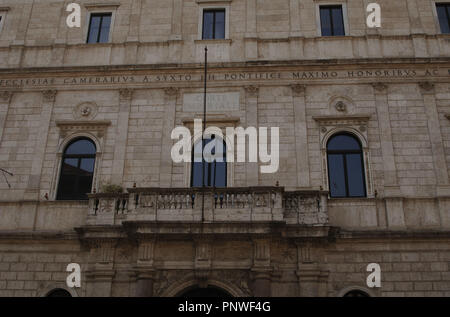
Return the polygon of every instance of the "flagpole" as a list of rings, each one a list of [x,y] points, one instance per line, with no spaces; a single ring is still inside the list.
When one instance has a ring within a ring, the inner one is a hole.
[[[204,149],[204,134],[206,127],[206,114],[207,108],[206,110],[207,104],[206,100],[207,94],[207,54],[208,50],[206,46],[205,48],[205,57],[204,78],[204,103],[203,116],[203,120],[202,143],[202,223],[204,222],[204,218],[205,190],[205,181],[204,176],[205,170]]]

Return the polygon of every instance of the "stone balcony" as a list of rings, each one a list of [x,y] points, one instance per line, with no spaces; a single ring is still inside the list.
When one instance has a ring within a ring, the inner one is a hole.
[[[87,220],[87,226],[109,226],[120,225],[124,222],[154,222],[221,223],[227,222],[232,223],[284,223],[290,225],[324,226],[328,224],[328,216],[327,207],[328,191],[285,191],[283,187],[246,187],[242,188],[134,188],[127,189],[127,193],[117,194],[89,194],[89,208]]]

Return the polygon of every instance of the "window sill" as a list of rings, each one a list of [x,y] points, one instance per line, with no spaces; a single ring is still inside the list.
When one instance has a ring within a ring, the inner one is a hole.
[[[373,197],[344,197],[342,198],[329,198],[328,201],[328,205],[332,206],[335,205],[347,204],[358,205],[364,205],[371,204],[375,203],[376,199]]]
[[[230,39],[207,39],[203,40],[204,39],[200,40],[194,40],[194,43],[197,44],[231,44],[232,42],[232,40]]]
[[[343,35],[329,36],[325,36],[321,35],[317,38],[320,39],[342,39],[349,38],[349,36],[347,35]]]

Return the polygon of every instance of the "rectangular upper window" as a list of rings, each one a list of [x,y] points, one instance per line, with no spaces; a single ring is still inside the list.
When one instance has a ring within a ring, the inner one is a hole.
[[[321,34],[323,36],[344,36],[345,32],[343,12],[342,5],[328,5],[319,7],[320,12]]]
[[[437,5],[436,3],[437,14],[441,31],[441,32],[446,34],[450,34],[450,3],[438,3]]]
[[[209,39],[225,39],[225,23],[226,23],[225,19],[226,15],[225,13],[225,9],[203,9],[203,24],[202,39],[206,40]]]
[[[109,36],[110,30],[112,13],[91,13],[90,19],[88,33],[87,43],[107,43],[109,40]]]

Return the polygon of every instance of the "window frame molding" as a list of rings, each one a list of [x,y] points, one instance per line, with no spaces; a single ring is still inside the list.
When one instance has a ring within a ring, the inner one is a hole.
[[[103,5],[101,4],[85,4],[85,8],[88,10],[86,14],[87,18],[85,22],[84,38],[83,40],[86,45],[95,45],[108,44],[112,42],[113,37],[112,37],[114,29],[115,19],[117,9],[120,4],[109,4],[107,3]],[[109,32],[108,37],[108,41],[104,43],[88,43],[89,32],[91,20],[91,16],[94,14],[103,14],[111,13],[111,20]]]
[[[64,199],[58,198],[59,187],[61,186],[61,173],[63,168],[63,164],[62,164],[64,159],[71,158],[72,155],[65,153],[69,146],[81,140],[88,140],[92,142],[96,147],[96,151],[94,155],[90,154],[86,154],[84,158],[83,155],[73,155],[77,160],[78,164],[80,164],[80,160],[89,156],[93,156],[94,160],[94,169],[92,173],[92,183],[90,193],[94,187],[94,181],[95,179],[94,174],[96,169],[97,157],[97,142],[91,137],[79,136],[70,138],[69,142],[65,142],[60,158],[59,176],[57,180],[57,184],[55,200],[62,201],[73,201],[73,199]]]
[[[338,116],[334,115],[328,116],[316,116],[312,118],[318,123],[319,127],[321,158],[323,188],[329,191],[329,178],[327,145],[330,138],[337,134],[344,133],[348,133],[354,135],[359,141],[362,147],[363,165],[365,182],[366,196],[364,197],[331,197],[329,192],[329,199],[366,199],[375,197],[371,168],[370,153],[368,141],[368,136],[367,132],[368,128],[368,122],[370,119],[370,114],[365,115],[354,115]]]
[[[437,12],[437,5],[440,4],[448,4],[450,7],[450,0],[433,0],[432,3],[432,10],[436,28],[436,34],[441,35],[450,35],[450,33],[442,33],[438,15]]]
[[[232,141],[227,138],[225,129],[230,126],[237,127],[240,121],[239,118],[230,117],[224,118],[219,117],[215,118],[207,118],[207,127],[215,126],[222,130],[223,138],[227,147],[227,152]],[[192,146],[202,138],[202,133],[195,135],[193,133],[193,127],[194,121],[190,118],[182,119],[183,125],[191,131],[191,142]],[[184,162],[184,186],[187,188],[191,188],[192,166],[192,162]],[[226,162],[227,174],[227,181],[226,188],[230,187],[234,187],[235,164],[230,162]],[[191,145],[190,149],[189,156],[192,157],[192,152],[193,148]],[[198,115],[193,117],[199,117]]]
[[[337,38],[341,37],[348,36],[350,35],[350,31],[348,19],[348,12],[347,3],[345,2],[340,1],[332,2],[334,1],[328,2],[315,2],[316,12],[316,23],[317,33],[319,37],[332,38]],[[344,35],[336,36],[326,36],[322,35],[322,30],[320,14],[320,7],[323,6],[340,6],[338,5],[342,6],[342,10],[344,29]]]
[[[345,183],[345,187],[346,195],[342,197],[336,196],[331,196],[331,190],[329,187],[329,194],[330,198],[367,198],[366,178],[364,158],[364,152],[362,144],[360,140],[361,138],[355,135],[354,133],[345,131],[346,132],[338,132],[333,134],[328,137],[327,146],[327,167],[328,175],[330,169],[329,165],[329,161],[328,159],[330,155],[341,155],[343,158],[343,162]],[[346,164],[347,162],[347,154],[357,154],[361,156],[361,163],[363,170],[363,174],[364,196],[350,196],[349,191],[349,182],[348,178],[349,178],[348,168]],[[329,150],[328,145],[329,141],[335,137],[344,135],[356,139],[360,146],[360,150],[356,151],[346,150]]]
[[[230,10],[230,6],[231,0],[225,1],[227,0],[215,1],[195,0],[198,5],[198,30],[197,41],[210,41],[212,42],[229,40]],[[203,39],[203,22],[204,10],[210,10],[212,9],[225,10],[225,37],[222,39]]]
[[[80,138],[87,138],[94,142],[96,149],[95,161],[91,191],[98,188],[100,183],[99,177],[103,159],[103,145],[105,142],[105,136],[107,127],[112,124],[110,121],[57,121],[55,125],[60,129],[58,147],[54,168],[53,176],[49,196],[51,201],[58,201],[57,196],[59,183],[62,167],[62,159],[66,148],[73,140]]]

